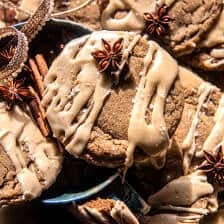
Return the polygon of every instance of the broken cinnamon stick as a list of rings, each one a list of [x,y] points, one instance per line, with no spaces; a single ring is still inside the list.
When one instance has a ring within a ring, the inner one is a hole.
[[[40,130],[45,137],[49,136],[50,133],[50,129],[46,120],[46,116],[43,107],[41,106],[41,102],[39,97],[37,93],[32,86],[30,86],[28,87],[30,92],[33,97],[34,98],[30,101],[29,105],[34,118],[36,121],[40,129]]]

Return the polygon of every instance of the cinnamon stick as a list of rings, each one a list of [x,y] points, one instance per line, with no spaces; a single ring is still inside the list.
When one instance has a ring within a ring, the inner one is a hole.
[[[32,77],[37,88],[40,95],[41,96],[42,92],[43,94],[44,88],[43,79],[39,71],[38,67],[36,63],[33,59],[29,59],[29,64],[32,71]]]
[[[42,133],[45,137],[49,136],[50,132],[50,129],[46,120],[46,116],[43,107],[41,106],[41,102],[39,97],[37,93],[32,86],[30,86],[28,87],[30,92],[33,97],[34,98],[30,101],[29,105],[32,113]]]
[[[39,70],[41,76],[44,78],[48,72],[48,66],[44,57],[42,54],[38,54],[35,56],[35,60]]]

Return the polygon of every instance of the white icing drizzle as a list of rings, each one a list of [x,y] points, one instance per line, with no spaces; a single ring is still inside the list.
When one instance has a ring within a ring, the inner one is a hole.
[[[222,191],[223,189],[220,191],[220,188],[218,191],[216,188],[216,190],[213,194],[209,196],[208,201],[208,206],[207,206],[209,211],[212,213],[213,213],[217,212],[219,208],[218,193]]]
[[[145,1],[125,0],[109,0],[109,2],[107,6],[103,11],[101,15],[101,22],[102,26],[104,29],[113,30],[136,31],[141,32],[143,29],[145,25],[143,14],[146,12],[151,12],[155,11],[156,3],[160,5],[165,4],[170,7],[175,1],[176,0],[158,0],[160,1],[152,0]],[[124,17],[117,19],[119,18],[114,18],[115,13],[120,11],[124,11],[128,13]]]
[[[189,171],[189,169],[193,156],[194,158],[196,148],[195,139],[197,131],[196,132],[199,121],[200,114],[201,110],[206,102],[206,101],[211,93],[216,89],[214,86],[209,83],[205,82],[204,82],[199,86],[198,91],[199,98],[198,99],[198,103],[195,115],[194,115],[191,126],[187,135],[184,140],[182,145],[182,149],[184,153],[183,164],[184,172],[186,175]]]
[[[220,100],[218,108],[214,117],[214,120],[215,124],[213,128],[205,142],[203,146],[204,151],[205,150],[208,151],[214,150],[222,141],[223,143],[224,131],[224,95],[222,95]]]
[[[141,77],[140,81],[135,98],[128,129],[128,138],[129,144],[128,144],[126,164],[125,164],[127,168],[131,166],[133,162],[133,153],[137,145],[146,152],[150,156],[152,156],[162,152],[162,151],[166,150],[169,144],[169,138],[164,118],[164,109],[166,98],[172,85],[178,74],[178,66],[175,60],[157,44],[153,41],[149,41],[149,48],[147,54],[144,59],[144,67],[140,75]],[[148,125],[145,119],[146,113],[151,103],[154,97],[154,104],[152,114],[151,123]]]
[[[223,59],[224,57],[224,47],[223,49],[224,46],[222,45],[220,46],[223,48],[216,49],[216,48],[211,50],[210,55],[215,58],[219,59]]]
[[[5,22],[1,21],[0,22],[0,28],[2,28],[6,27],[6,26]]]
[[[97,80],[95,89],[93,97],[93,101],[91,105],[90,111],[87,111],[88,114],[85,114],[85,118],[87,118],[83,121],[84,122],[79,124],[79,127],[77,127],[76,131],[72,140],[66,147],[69,151],[76,155],[80,155],[84,149],[89,139],[92,128],[103,105],[105,98],[109,95],[109,91],[111,87],[111,83],[106,81],[105,83],[105,79],[103,76],[99,76],[98,80]],[[75,107],[77,105],[74,103]]]
[[[126,223],[133,224],[139,224],[138,220],[137,219],[129,209],[123,202],[118,200],[119,201],[116,201],[114,206],[111,211],[110,214],[114,219],[118,223],[120,223],[120,220],[125,220]]]
[[[205,61],[203,61],[204,66],[205,66],[211,69],[217,69],[217,67],[222,66],[224,63],[224,58],[222,59],[219,58],[218,60],[214,61],[212,57],[208,57]]]
[[[80,155],[88,142],[92,128],[103,106],[106,97],[110,94],[112,83],[111,79],[105,74],[99,74],[95,61],[91,53],[97,49],[102,49],[102,38],[108,41],[112,44],[120,38],[124,38],[123,45],[123,61],[117,74],[118,76],[128,59],[129,54],[141,36],[125,32],[115,32],[104,31],[94,33],[89,36],[70,42],[59,57],[55,60],[48,73],[45,80],[45,83],[47,87],[44,93],[42,103],[46,110],[47,117],[52,128],[55,136],[60,138],[60,139],[65,145],[67,150],[72,154],[76,156]],[[83,112],[80,118],[79,116],[81,111]],[[74,91],[74,84],[76,89]]]
[[[203,40],[200,44],[200,47],[209,48],[219,45],[223,44],[224,42],[224,22],[223,24],[224,18],[224,9],[223,9],[221,14],[218,20],[214,26],[212,28],[207,34]]]
[[[189,206],[191,205],[200,198],[206,195],[213,194],[214,190],[213,186],[207,182],[207,177],[201,173],[200,172],[196,172],[186,176],[182,176],[170,182],[166,185],[159,191],[148,198],[148,203],[154,207],[158,207],[162,205],[184,206]]]
[[[186,223],[199,224],[200,221],[202,217],[199,215],[188,215],[182,216],[174,214],[165,213],[163,214],[159,214],[152,216],[148,216],[144,218],[146,221],[142,223],[153,224],[181,224]]]
[[[207,34],[204,39],[200,44],[200,48],[210,49],[209,52],[210,57],[203,61],[204,65],[205,66],[211,69],[217,68],[218,66],[222,66],[224,62],[224,22],[223,24],[224,18],[224,9],[223,9],[219,18],[216,23],[208,33],[207,31]],[[217,59],[215,62],[214,59]]]
[[[19,107],[15,106],[12,112],[7,112],[5,109],[5,104],[1,103],[0,106],[0,143],[1,145],[8,155],[16,169],[17,177],[22,189],[24,197],[28,199],[34,198],[40,195],[43,189],[48,188],[55,180],[57,175],[60,170],[62,160],[61,156],[58,151],[56,146],[51,142],[42,136],[39,130],[32,121]],[[27,156],[32,162],[28,165],[26,158]],[[41,182],[38,176],[38,174],[41,178]],[[38,171],[33,168],[37,167]]]
[[[144,27],[144,21],[142,15],[141,17],[141,11],[139,15],[136,10],[132,11],[130,10],[127,15],[123,18],[119,19],[113,18],[114,13],[119,10],[121,11],[125,11],[130,9],[130,5],[127,4],[127,2],[120,0],[112,0],[114,1],[110,1],[107,7],[102,13],[101,18],[101,22],[102,26],[104,29],[115,30],[135,31],[141,31]]]
[[[122,58],[122,62],[120,66],[118,71],[116,73],[115,71],[115,76],[118,77],[120,76],[120,74],[122,71],[125,65],[128,61],[128,60],[130,53],[134,48],[140,39],[141,37],[141,35],[135,35],[135,36],[127,48],[123,50]]]
[[[35,198],[40,195],[40,194],[42,190],[42,186],[39,181],[37,177],[37,175],[27,168],[21,168],[17,175],[18,181],[20,182],[23,192],[25,198],[30,199]]]
[[[162,210],[166,210],[170,212],[172,211],[179,212],[184,212],[197,214],[202,216],[202,217],[209,214],[209,210],[206,208],[200,208],[202,207],[197,208],[193,207],[186,207],[176,206],[170,205],[166,205],[164,206],[159,206],[158,210],[159,209]]]

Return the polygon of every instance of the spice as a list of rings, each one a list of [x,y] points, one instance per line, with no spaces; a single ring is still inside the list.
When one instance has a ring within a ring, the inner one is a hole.
[[[160,37],[167,33],[168,27],[168,25],[172,19],[172,18],[167,15],[167,7],[164,3],[162,6],[157,5],[157,11],[154,13],[150,13],[148,12],[144,13],[144,20],[146,21],[145,32],[146,32],[150,35],[152,35]]]
[[[203,171],[207,174],[208,178],[211,182],[219,184],[220,186],[224,186],[224,161],[222,147],[219,147],[214,153],[210,153],[206,151],[204,151],[204,155],[205,161],[197,168]]]
[[[15,52],[15,47],[11,45],[9,48],[4,48],[0,50],[0,67],[7,66],[10,61],[12,58]]]
[[[33,59],[29,59],[29,67],[30,67],[32,72],[31,73],[32,78],[37,89],[38,89],[39,94],[40,96],[43,92],[44,91],[43,78],[40,73],[38,67],[36,63]]]
[[[11,110],[15,104],[22,104],[26,101],[32,99],[32,95],[30,93],[29,89],[24,86],[24,79],[19,79],[21,80],[15,80],[9,81],[7,85],[1,86],[0,87],[0,99],[6,102],[7,104],[7,110]]]
[[[38,67],[40,73],[43,78],[45,77],[48,71],[48,66],[46,61],[43,55],[42,54],[39,54],[35,55],[35,60]]]
[[[33,57],[35,58],[29,58],[28,62],[28,66],[25,66],[25,68],[28,72],[28,73],[32,79],[35,87],[39,94],[40,98],[42,98],[42,94],[44,90],[44,85],[43,80],[46,75],[48,71],[48,68],[47,63],[43,55],[41,54],[37,54]]]
[[[30,86],[28,87],[30,92],[33,97],[33,99],[29,102],[29,106],[32,114],[34,118],[38,125],[41,132],[45,137],[49,136],[50,132],[50,129],[47,122],[45,112],[43,107],[42,107],[40,99],[37,93],[32,86]]]
[[[100,72],[105,72],[109,73],[114,72],[118,70],[121,63],[122,57],[123,42],[123,38],[120,38],[111,46],[106,40],[102,39],[102,50],[98,49],[93,52],[92,55],[94,57],[98,64],[98,68]]]

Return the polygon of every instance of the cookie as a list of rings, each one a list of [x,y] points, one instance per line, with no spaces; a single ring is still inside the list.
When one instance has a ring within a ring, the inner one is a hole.
[[[148,147],[147,145],[155,144],[157,140],[153,139],[148,142],[140,139],[143,133],[139,134],[140,147],[149,155],[156,155],[165,149],[159,145],[167,144],[168,138],[172,136],[180,120],[182,114],[184,94],[178,76],[178,66],[175,60],[171,57],[153,41],[148,41],[144,38],[133,33],[123,32],[118,32],[100,31],[79,39],[70,42],[52,65],[45,79],[45,84],[46,88],[43,97],[42,104],[46,110],[47,117],[54,134],[62,143],[67,151],[77,157],[81,157],[97,165],[116,167],[124,164],[130,145],[128,141],[132,132],[130,130],[138,127],[142,133],[141,126],[145,125],[146,136],[158,135],[157,131],[163,133],[162,141],[157,146]],[[152,71],[153,75],[160,68],[170,66],[170,72],[161,70],[161,76],[170,78],[163,80],[170,83],[167,86],[165,92],[161,91],[161,105],[158,107],[162,109],[164,104],[164,118],[162,111],[155,112],[154,106],[158,110],[157,105],[160,97],[151,96],[150,105],[148,109],[146,107],[141,125],[135,122],[140,122],[140,116],[137,120],[136,113],[142,102],[138,104],[137,94],[141,81],[141,75],[147,72],[147,63],[150,63],[151,59],[155,52],[155,62],[158,61]],[[123,46],[126,64],[120,71],[121,79],[118,85],[115,84],[111,77],[99,72],[95,60],[91,53],[102,45],[102,39],[109,41],[112,45],[118,38],[123,38]],[[156,129],[156,133],[151,129],[147,130],[147,125],[155,118],[157,113],[159,114],[161,122]],[[133,119],[133,127],[130,128],[130,120]],[[169,58],[167,63],[165,58]],[[137,109],[132,109],[134,105]]]
[[[111,224],[115,223],[122,224],[126,223],[131,224],[139,224],[139,223],[136,217],[122,201],[116,201],[112,199],[102,199],[98,198],[98,199],[87,202],[82,205],[78,206],[72,210],[73,213],[80,218],[83,222],[88,223],[106,223]]]
[[[142,32],[149,31],[150,33],[150,38],[155,37],[158,41],[158,36],[163,33],[159,39],[161,41],[165,44],[165,46],[173,52],[175,56],[185,55],[193,52],[203,38],[203,35],[207,33],[220,15],[222,8],[222,0],[208,0],[204,1],[200,0],[191,0],[183,1],[179,0],[173,1],[155,1],[149,2],[145,0],[138,1],[132,0],[99,0],[99,5],[101,12],[101,24],[104,29],[113,30],[121,30]],[[155,29],[151,26],[147,30],[147,20],[144,19],[144,13],[151,13],[150,20],[153,16],[156,20],[154,25]],[[154,30],[158,31],[156,36],[152,35]],[[162,4],[167,4],[164,8]],[[164,28],[167,28],[166,33]],[[159,17],[160,21],[157,21]]]
[[[68,17],[72,20],[72,21],[81,23],[89,28],[90,28],[94,30],[99,30],[103,28],[101,28],[100,19],[100,11],[96,1],[93,1],[85,7],[77,11]],[[81,1],[72,1],[69,6],[69,8],[73,8],[82,5],[80,4],[86,2],[83,0]]]
[[[55,137],[59,139],[67,151],[76,157],[84,159],[96,165],[111,167],[117,167],[122,165],[131,166],[135,149],[142,151],[145,156],[137,161],[144,164],[144,159],[158,169],[164,167],[166,154],[170,149],[175,149],[183,156],[184,172],[189,174],[192,164],[194,168],[194,157],[195,153],[203,155],[203,149],[210,150],[221,142],[222,134],[218,122],[213,119],[219,107],[222,115],[222,95],[219,89],[209,83],[203,81],[192,72],[178,65],[176,61],[154,41],[149,41],[139,35],[127,32],[100,31],[70,42],[52,65],[45,79],[45,90],[42,103],[46,110],[47,117]],[[100,62],[94,59],[95,51],[102,53],[102,47],[109,48],[123,38],[119,67],[117,73],[100,72]],[[142,103],[143,98],[148,99]]]
[[[0,131],[0,206],[19,203],[38,197],[42,192],[53,184],[60,170],[62,162],[62,156],[56,144],[51,140],[47,139],[43,136],[34,122],[21,108],[16,105],[12,111],[6,111],[6,106],[4,103],[0,103],[0,120],[1,124]]]
[[[197,50],[197,52],[194,52],[187,60],[189,64],[196,68],[199,68],[208,71],[224,71],[224,36],[223,30],[224,30],[223,24],[224,14],[224,10],[222,10],[222,12],[218,19],[210,31],[205,35],[204,40],[202,40]]]
[[[169,26],[169,35],[165,39],[167,46],[173,51],[175,56],[185,55],[190,53],[198,47],[201,40],[203,40],[205,34],[209,32],[210,28],[213,26],[220,14],[222,9],[222,1],[212,1],[208,0],[204,1],[200,0],[200,1],[196,0],[192,1],[193,0],[188,0],[186,1],[175,1],[169,10],[168,14],[173,20]]]

